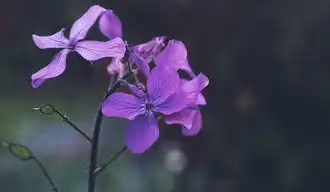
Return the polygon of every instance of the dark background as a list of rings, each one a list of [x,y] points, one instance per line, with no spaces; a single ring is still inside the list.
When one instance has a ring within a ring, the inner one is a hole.
[[[194,137],[182,137],[178,126],[162,126],[161,139],[144,155],[134,155],[127,152],[116,161],[99,179],[97,191],[158,192],[200,192],[204,191],[211,192],[294,192],[329,191],[329,162],[330,88],[330,56],[329,52],[330,34],[330,1],[326,0],[122,0],[96,1],[88,0],[13,0],[1,2],[0,10],[0,91],[0,140],[15,141],[29,146],[45,165],[63,192],[86,192],[89,145],[56,116],[45,116],[30,110],[41,103],[52,103],[60,110],[68,114],[82,129],[91,134],[93,120],[98,103],[102,97],[102,89],[98,78],[90,69],[87,62],[75,54],[69,55],[67,71],[58,78],[48,81],[35,91],[30,85],[30,76],[49,62],[58,50],[39,50],[32,41],[31,34],[49,35],[64,27],[69,30],[73,22],[93,4],[98,4],[115,11],[121,20],[124,28],[124,39],[133,44],[145,42],[156,36],[163,35],[184,41],[189,51],[189,60],[195,73],[202,72],[210,78],[210,85],[203,91],[209,104],[203,108],[204,126],[199,135]],[[0,192],[41,192],[50,191],[48,184],[34,163],[20,161],[4,150],[0,150]],[[100,162],[104,162],[123,146],[123,132],[126,121],[108,118],[102,131]],[[89,38],[104,39],[95,27],[90,34]],[[104,72],[108,60],[98,61],[97,67]]]

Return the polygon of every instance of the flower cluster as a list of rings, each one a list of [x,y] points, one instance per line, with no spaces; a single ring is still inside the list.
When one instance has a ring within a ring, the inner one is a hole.
[[[144,153],[159,137],[158,121],[163,118],[166,124],[178,124],[182,125],[182,134],[188,136],[196,135],[200,130],[202,126],[202,117],[199,108],[200,105],[205,105],[206,101],[201,92],[209,83],[208,78],[202,74],[195,75],[189,64],[187,56],[187,50],[183,42],[176,40],[170,40],[166,43],[166,38],[162,36],[154,38],[150,41],[142,44],[129,47],[122,39],[122,26],[120,20],[111,10],[107,10],[99,5],[96,5],[89,8],[87,12],[78,19],[73,25],[70,32],[69,39],[64,37],[64,29],[50,36],[41,36],[33,35],[33,39],[36,45],[41,49],[52,48],[60,48],[62,49],[47,66],[32,75],[32,86],[35,88],[39,87],[45,80],[56,77],[62,74],[66,67],[66,58],[69,52],[76,52],[89,61],[93,61],[107,57],[112,57],[112,62],[108,65],[107,70],[110,75],[116,75],[120,79],[130,70],[141,71],[146,82],[125,83],[131,92],[128,93],[116,92],[108,96],[104,101],[102,105],[102,113],[108,117],[117,117],[127,119],[131,121],[126,129],[124,138],[127,147],[134,153]],[[98,21],[100,31],[110,40],[107,41],[98,41],[84,40],[89,29]],[[190,78],[186,79],[180,78],[178,71],[184,70]]]

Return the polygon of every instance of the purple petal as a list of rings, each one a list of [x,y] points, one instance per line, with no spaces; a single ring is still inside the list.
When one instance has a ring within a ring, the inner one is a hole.
[[[131,57],[132,62],[135,63],[136,67],[142,71],[146,78],[148,78],[150,74],[150,69],[149,65],[145,59],[141,57],[137,54],[134,52],[132,52]]]
[[[154,107],[154,111],[167,115],[169,115],[182,110],[188,106],[187,100],[186,98],[186,94],[182,92],[177,92],[168,97],[165,101],[158,103],[157,102],[153,103]]]
[[[201,73],[193,79],[189,81],[182,80],[181,85],[182,83],[182,90],[185,94],[186,92],[187,99],[190,104],[196,104],[196,99],[197,101],[198,96],[203,89],[209,84],[209,80],[206,76]]]
[[[186,136],[193,136],[197,134],[198,134],[202,127],[202,115],[199,109],[198,109],[194,117],[192,125],[190,129],[189,129],[185,127],[182,128],[182,134]]]
[[[79,19],[75,21],[71,28],[70,35],[70,41],[75,42],[76,42],[79,40],[84,39],[87,34],[88,31],[96,21],[101,13],[107,10],[102,7],[98,5],[93,5],[95,6],[90,7]]]
[[[66,60],[67,54],[71,51],[67,49],[64,49],[57,54],[56,54],[52,61],[45,67],[32,75],[31,80],[32,78],[32,86],[33,88],[37,88],[45,81],[50,78],[52,78],[56,77],[60,75],[65,71],[66,67]]]
[[[124,43],[122,39],[120,38],[115,38],[115,39],[108,41],[104,42],[100,41],[82,41],[77,43],[75,47],[75,51],[76,51],[85,59],[89,61],[93,61],[106,57],[123,57],[125,53],[126,48]]]
[[[144,92],[135,85],[131,84],[128,84],[129,89],[134,93],[132,94],[134,94],[141,99],[144,99],[144,101],[147,97],[146,93]]]
[[[111,62],[107,67],[107,71],[110,75],[114,75],[118,74],[118,78],[122,78],[124,76],[125,72],[125,65],[121,62],[122,58],[120,57],[115,57],[114,59],[113,57]]]
[[[191,69],[188,63],[187,56],[187,50],[183,42],[175,40],[170,40],[166,48],[156,56],[155,61],[156,65],[166,65],[171,67],[175,69],[175,70],[182,69],[186,70],[191,73]]]
[[[198,94],[196,104],[199,105],[206,105],[207,103],[205,97],[204,98],[203,94],[199,93],[201,94]]]
[[[188,72],[188,73],[192,73],[192,70],[189,64],[188,59],[186,59],[181,63],[179,65],[179,69],[181,69]]]
[[[112,117],[117,117],[132,120],[137,116],[141,114],[145,114],[146,112],[145,107],[144,109],[143,101],[133,95],[118,92],[111,95],[103,102],[102,107],[102,111],[105,116]]]
[[[114,14],[112,10],[108,10],[104,12],[101,15],[99,22],[99,27],[101,32],[110,39],[112,39],[118,37],[122,37],[122,26],[119,18]]]
[[[188,129],[191,129],[194,119],[195,115],[197,112],[197,110],[193,110],[188,108],[186,108],[178,112],[174,113],[170,115],[164,117],[165,123],[168,124],[179,124],[183,126]]]
[[[155,117],[151,115],[146,115],[148,116],[139,116],[134,119],[129,125],[126,129],[125,134],[125,142],[127,147],[134,153],[143,153],[158,139],[159,135],[159,131],[157,121]]]
[[[164,42],[166,38],[165,36],[159,36],[161,37],[156,37],[154,38],[150,41],[146,43],[141,44],[134,47],[134,52],[136,53],[143,58],[148,61],[150,60],[150,58],[156,55],[163,49],[165,45]]]
[[[151,99],[155,105],[159,104],[163,102],[170,96],[177,92],[180,88],[180,80],[179,76],[177,72],[171,68],[166,66],[156,66],[152,71],[147,82],[147,87],[149,95]]]
[[[65,29],[63,28],[58,32],[52,35],[48,36],[38,36],[33,34],[32,36],[33,40],[37,47],[41,49],[54,48],[65,48],[68,46],[69,42],[69,41],[64,35],[64,31]]]

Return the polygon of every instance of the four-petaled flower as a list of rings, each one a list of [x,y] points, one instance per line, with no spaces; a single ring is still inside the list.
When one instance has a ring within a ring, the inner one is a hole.
[[[186,101],[186,94],[181,91],[180,80],[178,73],[171,68],[164,66],[157,66],[152,71],[147,81],[147,93],[133,86],[129,86],[134,94],[129,94],[117,92],[109,96],[104,102],[102,106],[102,111],[105,116],[112,117],[117,117],[132,120],[126,129],[125,136],[125,142],[128,148],[134,153],[143,153],[157,140],[159,133],[157,121],[156,117],[157,113],[165,115],[169,115],[174,113],[180,111],[187,106]]]
[[[58,32],[50,36],[42,36],[32,35],[33,39],[37,47],[41,49],[54,48],[63,48],[58,54],[57,53],[51,62],[45,67],[32,75],[32,86],[35,88],[39,87],[45,80],[56,77],[60,75],[65,71],[66,67],[66,58],[69,52],[73,51],[77,52],[85,59],[89,61],[94,61],[106,57],[122,57],[125,53],[126,49],[125,44],[121,38],[115,38],[109,41],[104,42],[100,41],[83,40],[87,34],[88,31],[96,21],[102,12],[106,11],[102,6],[94,5],[88,9],[88,11],[84,14],[77,20],[73,24],[70,32],[69,39],[65,38],[64,33],[64,29],[62,29]]]

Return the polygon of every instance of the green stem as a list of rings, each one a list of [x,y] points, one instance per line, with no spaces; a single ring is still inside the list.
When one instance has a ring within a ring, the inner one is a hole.
[[[52,191],[54,192],[58,192],[58,187],[57,187],[52,179],[44,166],[37,158],[33,156],[32,160],[33,159],[36,162],[38,166],[41,170],[44,176],[45,176],[52,188]]]
[[[98,110],[96,118],[94,125],[94,129],[93,133],[92,144],[90,159],[89,171],[88,184],[88,192],[95,192],[96,176],[94,175],[94,171],[97,167],[98,150],[99,138],[103,118],[102,109],[102,104],[105,99],[119,88],[121,84],[121,80],[118,80],[107,92],[104,96]],[[131,72],[129,72],[122,78],[124,79],[128,78],[131,74]]]
[[[103,171],[118,158],[122,154],[127,150],[127,147],[126,146],[124,147],[119,151],[110,159],[109,158],[108,162],[103,165],[99,167],[94,170],[94,174],[95,178],[97,176]]]

